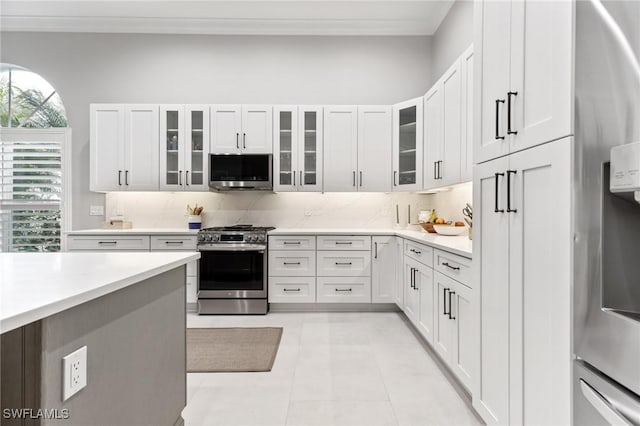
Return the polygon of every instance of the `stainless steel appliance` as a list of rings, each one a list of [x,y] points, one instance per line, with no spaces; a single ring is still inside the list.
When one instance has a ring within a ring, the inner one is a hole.
[[[220,191],[239,190],[273,190],[272,154],[209,154],[209,188]]]
[[[273,227],[254,227],[250,225],[235,225],[237,226],[207,228],[199,231],[197,247],[200,252],[198,295],[198,314],[266,314],[268,309],[267,296],[267,233]]]
[[[640,424],[640,233],[640,206],[631,194],[610,191],[611,148],[640,141],[640,69],[638,58],[640,51],[640,1],[576,1],[576,46],[575,71],[576,79],[574,232],[574,343],[573,416],[575,424]]]

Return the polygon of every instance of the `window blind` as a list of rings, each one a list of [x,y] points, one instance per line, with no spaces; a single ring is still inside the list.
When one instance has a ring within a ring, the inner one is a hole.
[[[0,251],[25,252],[42,252],[61,251],[61,235],[63,188],[63,154],[65,138],[63,133],[36,132],[25,129],[21,131],[3,132],[0,139],[0,170],[1,180],[0,203]]]

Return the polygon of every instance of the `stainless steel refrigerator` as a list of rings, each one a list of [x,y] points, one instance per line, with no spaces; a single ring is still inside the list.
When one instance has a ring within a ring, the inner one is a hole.
[[[586,0],[576,2],[576,44],[575,67],[576,85],[574,225],[574,332],[573,423],[579,425],[620,424],[640,425],[640,205],[631,194],[610,192],[611,148],[640,141],[640,1],[608,1]]]

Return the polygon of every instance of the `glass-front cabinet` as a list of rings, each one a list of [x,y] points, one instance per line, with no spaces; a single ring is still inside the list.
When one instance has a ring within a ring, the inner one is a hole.
[[[160,109],[160,189],[165,190],[179,191],[186,190],[198,191],[207,189],[207,180],[206,176],[209,142],[209,115],[207,106],[195,105],[162,105]]]
[[[322,155],[322,107],[286,106],[281,106],[274,109],[274,186],[275,192],[298,191],[322,191],[322,169],[321,165]]]
[[[393,144],[393,191],[409,191],[422,189],[423,130],[423,98],[421,97],[395,105],[393,123],[394,127]]]

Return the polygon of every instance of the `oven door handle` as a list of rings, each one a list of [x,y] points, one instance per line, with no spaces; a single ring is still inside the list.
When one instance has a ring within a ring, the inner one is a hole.
[[[228,247],[230,246],[202,247],[203,246],[198,247],[198,251],[204,252],[209,251],[252,251],[261,253],[265,252],[267,247],[263,245],[248,245],[246,246],[238,246]]]

